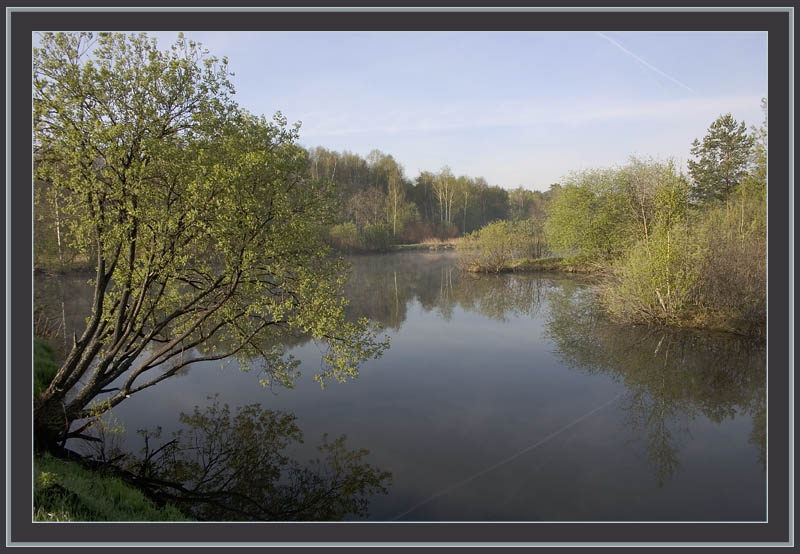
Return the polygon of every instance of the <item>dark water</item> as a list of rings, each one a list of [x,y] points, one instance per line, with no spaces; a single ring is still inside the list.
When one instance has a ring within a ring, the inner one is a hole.
[[[386,490],[362,489],[361,510],[345,503],[314,518],[426,521],[756,521],[766,520],[766,439],[765,346],[725,334],[670,331],[612,324],[599,312],[590,281],[563,275],[508,275],[476,277],[458,272],[451,253],[405,253],[351,258],[354,270],[347,291],[353,313],[381,321],[392,345],[382,358],[365,363],[357,379],[321,389],[312,377],[322,354],[314,342],[295,345],[292,353],[304,362],[294,389],[263,389],[254,373],[243,373],[233,364],[197,364],[183,374],[136,395],[113,411],[127,432],[114,438],[124,450],[139,451],[144,439],[136,430],[162,428],[161,443],[179,429],[222,429],[209,424],[225,402],[235,414],[237,407],[256,404],[245,416],[270,415],[246,434],[238,433],[239,453],[253,451],[240,445],[283,442],[287,456],[298,463],[275,479],[264,475],[277,456],[235,462],[251,464],[249,489],[300,482],[305,461],[321,455],[317,449],[326,433],[329,441],[346,434],[340,454],[365,449],[358,461],[333,466],[355,482],[380,481]],[[90,299],[85,276],[38,280],[36,300],[58,314],[63,297],[70,327],[80,325]],[[195,419],[178,420],[198,408]]]

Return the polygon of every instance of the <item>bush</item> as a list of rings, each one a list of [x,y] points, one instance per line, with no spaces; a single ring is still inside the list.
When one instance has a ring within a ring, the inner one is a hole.
[[[712,318],[761,323],[766,320],[766,230],[758,225],[744,228],[734,212],[728,213],[725,208],[721,207],[712,212],[698,230],[697,245],[697,271],[700,276],[694,289],[695,300],[699,307]]]
[[[461,233],[456,225],[443,225],[438,227],[437,234],[438,238],[444,240],[459,237]]]
[[[612,260],[619,256],[630,244],[634,235],[630,215],[627,210],[628,199],[619,189],[618,183],[619,177],[618,172],[607,170],[585,172],[572,176],[569,183],[555,196],[550,206],[544,228],[548,243],[556,254],[568,257],[591,258],[598,260]]]
[[[392,229],[390,225],[386,224],[365,225],[362,231],[362,247],[367,250],[373,250],[382,251],[389,250],[393,243]]]
[[[668,230],[662,227],[655,227],[649,240],[640,240],[630,251],[626,258],[615,267],[612,278],[602,289],[602,297],[607,308],[617,318],[632,322],[644,323],[656,321],[666,322],[684,318],[691,308],[692,288],[696,280],[696,269],[693,263],[693,257],[684,228],[678,227]]]
[[[602,296],[607,309],[620,319],[633,322],[685,322],[695,325],[719,327],[748,333],[756,331],[766,320],[766,239],[765,218],[750,216],[724,206],[702,210],[686,223],[674,226],[668,235],[663,226],[656,226],[649,241],[639,241],[616,267],[612,279],[603,287]]]
[[[472,271],[480,271],[497,273],[505,269],[515,261],[528,255],[532,247],[532,238],[530,232],[530,226],[527,221],[515,222],[500,220],[491,223],[480,229],[466,236],[457,246],[457,251],[462,264]]]
[[[437,228],[433,223],[427,222],[416,222],[407,225],[403,231],[401,238],[403,242],[413,244],[420,243],[432,238],[437,237]]]
[[[353,250],[359,248],[359,240],[358,231],[354,223],[350,222],[338,224],[332,226],[328,229],[327,242],[333,247],[340,250]]]

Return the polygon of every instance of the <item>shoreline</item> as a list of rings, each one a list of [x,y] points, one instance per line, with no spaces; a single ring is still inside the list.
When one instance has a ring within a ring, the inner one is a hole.
[[[611,268],[607,266],[578,259],[574,260],[555,257],[533,259],[527,258],[505,263],[496,270],[476,264],[459,265],[462,270],[474,274],[495,275],[513,273],[558,273],[599,279],[608,274]],[[728,333],[756,339],[763,339],[766,335],[766,324],[752,321],[740,321],[717,314],[692,313],[676,320],[647,322],[633,321],[621,321],[620,323],[631,325],[645,325]],[[455,253],[456,247],[455,242],[424,242],[418,243],[393,245],[389,250],[332,250],[336,255],[346,255],[365,256],[404,253]],[[93,274],[95,269],[84,263],[61,268],[33,267],[34,276],[47,277],[59,277],[67,275]]]
[[[505,263],[496,270],[475,264],[468,264],[465,269],[472,273],[513,273],[556,272],[586,274],[601,274],[607,271],[607,267],[578,260],[566,260],[562,258],[550,257],[552,258],[524,259]]]
[[[766,324],[755,321],[740,320],[713,313],[692,312],[683,317],[671,320],[633,321],[618,321],[622,325],[661,327],[675,329],[683,329],[710,332],[718,332],[732,334],[756,340],[764,340],[766,336]],[[608,274],[610,267],[578,260],[571,261],[560,258],[541,258],[539,259],[524,259],[513,262],[506,263],[496,271],[476,264],[469,265],[464,269],[471,273],[492,275],[493,274],[522,273],[543,273],[547,272],[577,275],[600,278]]]

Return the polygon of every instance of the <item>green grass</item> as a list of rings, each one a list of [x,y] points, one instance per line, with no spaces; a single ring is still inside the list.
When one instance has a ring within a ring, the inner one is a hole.
[[[178,509],[170,505],[159,507],[144,496],[142,492],[128,485],[118,478],[108,476],[85,469],[76,463],[46,455],[34,459],[34,521],[48,522],[63,521],[184,521],[188,520]]]
[[[41,339],[34,337],[34,397],[38,396],[50,383],[57,372],[59,367],[54,350]]]
[[[45,455],[34,459],[34,521],[52,522],[57,521],[182,521],[187,519],[177,508],[170,506],[158,507],[135,488],[120,479],[85,469],[76,463]],[[38,396],[48,385],[59,368],[54,350],[41,339],[34,338],[34,394]]]

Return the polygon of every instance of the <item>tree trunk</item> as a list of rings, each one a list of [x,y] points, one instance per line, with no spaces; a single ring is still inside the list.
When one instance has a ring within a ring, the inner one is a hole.
[[[69,415],[61,398],[55,396],[38,403],[34,410],[34,447],[36,451],[53,451],[58,448],[58,443],[68,431],[71,423],[73,419]]]
[[[669,310],[668,316],[672,314],[671,292],[671,284],[670,277],[672,268],[671,267],[671,233],[669,229],[667,231],[667,258],[666,271],[667,293],[667,300],[666,300]]]
[[[466,234],[466,225],[467,205],[468,195],[465,193],[464,198],[464,214],[462,230],[462,234]]]
[[[397,193],[396,190],[393,196],[393,236],[396,236],[396,232],[397,212]]]
[[[54,200],[55,211],[56,229],[56,233],[58,253],[60,268],[63,272],[64,261],[63,256],[61,234],[61,227],[60,212],[58,198],[58,189],[56,189]]]
[[[452,225],[452,209],[453,195],[451,194],[448,201],[448,225]]]
[[[744,191],[740,187],[741,196],[740,227],[739,225],[740,234],[740,238],[742,247],[744,247],[744,206],[745,202]]]

